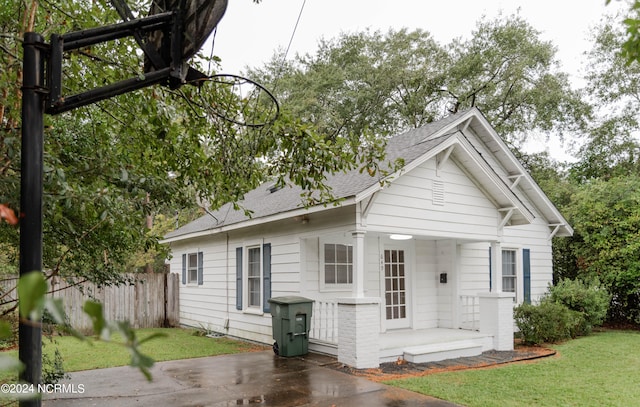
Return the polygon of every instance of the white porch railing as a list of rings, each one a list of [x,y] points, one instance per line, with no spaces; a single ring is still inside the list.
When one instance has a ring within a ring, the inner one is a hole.
[[[480,311],[479,296],[460,295],[460,328],[470,330],[479,330],[480,315]]]
[[[314,300],[313,307],[310,335],[310,339],[313,339],[330,343],[337,344],[338,340],[338,306],[336,300]]]

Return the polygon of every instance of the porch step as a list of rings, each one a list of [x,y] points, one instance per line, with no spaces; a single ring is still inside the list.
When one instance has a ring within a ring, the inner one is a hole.
[[[472,340],[460,340],[444,343],[436,343],[409,347],[404,349],[404,359],[413,363],[423,363],[439,361],[461,357],[477,356],[481,354],[483,350],[482,344]]]

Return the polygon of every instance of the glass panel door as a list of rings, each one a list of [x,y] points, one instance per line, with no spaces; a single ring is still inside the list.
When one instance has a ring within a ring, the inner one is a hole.
[[[385,299],[385,308],[384,310],[387,328],[399,328],[409,326],[409,319],[407,287],[406,282],[407,266],[405,250],[399,249],[385,249],[383,265],[384,271]]]

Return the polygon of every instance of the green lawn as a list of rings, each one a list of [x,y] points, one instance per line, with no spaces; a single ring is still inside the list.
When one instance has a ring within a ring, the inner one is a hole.
[[[640,398],[640,331],[605,331],[553,346],[558,352],[557,356],[526,363],[517,363],[489,369],[460,371],[391,381],[386,383],[471,407],[492,406],[625,406],[637,405]]]
[[[212,338],[194,335],[195,330],[175,328],[153,328],[149,329],[136,329],[136,335],[141,339],[156,333],[162,333],[167,336],[152,339],[139,346],[142,352],[157,361],[161,361],[201,357],[243,352],[255,349],[259,346],[246,342],[222,338]],[[43,338],[44,352],[51,354],[56,346],[59,350],[64,361],[64,368],[67,372],[128,365],[130,358],[128,350],[122,346],[115,343],[118,338],[114,337],[114,342],[84,342],[69,336],[55,338],[55,344],[50,342],[47,338]],[[9,351],[17,356],[17,350]]]

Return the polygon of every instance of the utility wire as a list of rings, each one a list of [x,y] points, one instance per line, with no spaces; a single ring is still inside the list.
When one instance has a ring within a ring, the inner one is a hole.
[[[275,92],[279,80],[290,49],[291,45],[296,33],[303,12],[306,4],[306,0],[303,0],[303,2],[297,19],[286,50],[284,54],[274,82],[273,89],[272,91]]]
[[[215,41],[217,33],[217,27],[218,29],[217,25],[214,29],[212,37],[212,41],[210,57],[208,62],[208,66],[207,71],[210,75],[211,72],[211,62],[213,59],[214,55]]]

